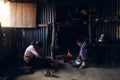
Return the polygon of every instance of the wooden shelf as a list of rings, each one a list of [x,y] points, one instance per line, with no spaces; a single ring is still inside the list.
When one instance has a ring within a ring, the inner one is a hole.
[[[61,27],[72,27],[70,26],[79,27],[77,26],[81,27],[83,25],[88,25],[88,24],[76,23],[56,23],[56,25],[59,25]]]
[[[47,24],[38,24],[38,27],[47,27],[49,25]]]
[[[111,24],[120,25],[120,22],[97,22],[94,24]]]

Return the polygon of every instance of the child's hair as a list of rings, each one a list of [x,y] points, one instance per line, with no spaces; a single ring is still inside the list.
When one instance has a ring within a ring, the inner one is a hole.
[[[77,43],[86,41],[82,38],[78,38],[76,41]]]

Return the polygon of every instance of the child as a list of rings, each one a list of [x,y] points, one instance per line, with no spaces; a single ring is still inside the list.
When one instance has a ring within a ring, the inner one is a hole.
[[[79,54],[76,60],[80,61],[81,62],[81,66],[78,68],[84,68],[88,65],[86,65],[88,50],[88,46],[87,42],[83,39],[78,39],[76,43],[80,48]]]

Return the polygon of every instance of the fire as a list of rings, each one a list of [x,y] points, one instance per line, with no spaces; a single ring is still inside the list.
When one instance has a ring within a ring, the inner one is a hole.
[[[71,54],[70,50],[68,50],[67,55],[67,57],[72,57],[72,52]]]

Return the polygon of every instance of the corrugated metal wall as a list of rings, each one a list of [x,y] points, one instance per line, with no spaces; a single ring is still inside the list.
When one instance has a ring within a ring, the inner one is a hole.
[[[41,22],[39,23],[43,24],[50,23],[52,22],[52,5],[50,4],[42,4],[40,11],[41,12],[41,16],[40,20]]]
[[[16,40],[17,36],[16,38],[16,29],[6,28],[2,28],[2,32],[0,32],[4,35],[1,35],[0,44],[0,73],[2,69],[7,67],[15,62],[16,60],[17,53]]]
[[[38,28],[36,29],[23,29],[23,32],[24,40],[26,44],[25,46],[28,46],[29,45],[31,41],[35,40],[36,42],[36,40],[42,42],[44,49],[45,53],[48,54],[49,54],[49,50],[48,39],[48,29],[46,28]]]
[[[105,36],[108,40],[113,41],[118,40],[116,39],[120,38],[119,34],[120,36],[120,28],[119,24],[120,26],[119,22],[115,21],[115,15],[116,17],[119,13],[120,15],[120,10],[119,9],[120,5],[120,1],[118,0],[102,0],[98,7],[102,9],[99,9],[99,14],[101,21],[97,23],[95,23],[95,29],[96,27],[95,36],[96,40],[98,40],[101,34],[105,34]]]
[[[25,40],[27,43],[27,44],[31,42],[33,40],[38,40],[42,42],[44,47],[44,50],[47,55],[50,55],[50,44],[48,44],[48,38],[50,38],[48,35],[48,30],[50,29],[47,29],[51,26],[48,26],[46,27],[37,28],[33,29],[35,28],[27,29],[23,29],[23,33]],[[38,10],[37,14],[38,18],[37,16],[37,23],[40,24],[45,24],[52,23],[52,18],[51,20],[52,16],[52,7],[51,3],[46,3],[48,4],[42,3],[44,4],[38,3],[37,8],[37,12]]]

